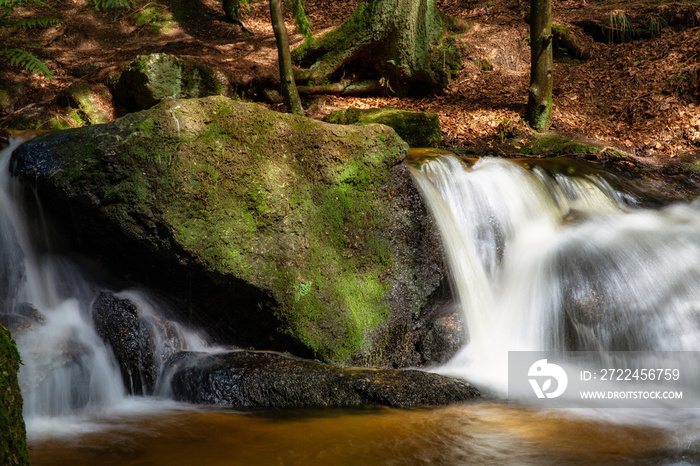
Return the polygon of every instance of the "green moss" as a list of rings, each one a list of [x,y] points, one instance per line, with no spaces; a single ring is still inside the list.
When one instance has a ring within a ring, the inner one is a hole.
[[[600,146],[592,145],[574,141],[554,133],[544,133],[535,139],[525,144],[523,148],[519,149],[520,153],[527,155],[542,157],[551,157],[563,155],[574,155],[599,154],[606,147]],[[617,150],[605,150],[606,154],[614,156],[624,157],[623,153]]]
[[[557,34],[562,36],[566,36],[571,34],[571,31],[565,26],[560,25],[552,24],[551,29],[553,34]]]
[[[373,124],[384,124],[395,130],[398,135],[408,143],[410,147],[434,147],[439,146],[442,140],[439,118],[436,114],[420,112],[413,112],[387,107],[382,108],[368,109],[349,108],[331,113],[326,120],[331,123],[338,124],[356,124],[360,125]]]
[[[21,361],[14,342],[9,331],[0,324],[0,464],[9,466],[18,465],[29,465],[28,450],[26,442],[26,433],[24,421],[22,417],[22,405],[23,401],[18,382],[17,375]]]

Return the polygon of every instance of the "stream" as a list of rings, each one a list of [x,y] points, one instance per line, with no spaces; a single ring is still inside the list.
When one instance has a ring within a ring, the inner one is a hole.
[[[34,465],[269,465],[460,465],[483,464],[516,465],[559,464],[700,464],[700,411],[691,405],[672,408],[583,408],[549,409],[508,403],[508,351],[586,351],[605,357],[627,351],[700,352],[700,202],[670,204],[660,208],[645,208],[641,200],[614,187],[602,173],[553,170],[536,161],[516,161],[494,158],[466,161],[446,153],[431,153],[407,163],[441,233],[451,274],[453,292],[468,333],[468,344],[446,365],[431,370],[469,380],[485,392],[485,400],[464,405],[419,409],[368,408],[364,409],[236,410],[188,405],[169,400],[168,384],[161,379],[150,397],[128,396],[112,352],[98,336],[91,321],[90,305],[100,291],[111,291],[138,304],[156,327],[169,313],[165,302],[145,289],[115,290],[70,258],[50,254],[53,240],[43,227],[41,214],[20,211],[20,188],[7,169],[15,141],[0,153],[0,300],[3,312],[19,319],[42,318],[46,325],[34,325],[16,338],[23,363],[20,373],[31,460]],[[175,322],[168,323],[181,350],[217,351],[204,336]],[[689,389],[700,384],[700,363],[692,366]],[[159,341],[156,353],[167,352],[171,341]]]

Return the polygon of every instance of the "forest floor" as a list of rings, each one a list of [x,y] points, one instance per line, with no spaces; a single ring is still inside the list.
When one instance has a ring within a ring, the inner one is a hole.
[[[660,166],[693,167],[700,154],[700,5],[697,0],[676,2],[652,0],[554,0],[553,21],[573,32],[592,57],[584,61],[557,46],[552,132],[601,147],[601,157],[615,149],[627,154],[629,162]],[[53,9],[36,6],[18,12],[28,17],[60,17],[61,25],[11,33],[14,38],[30,40],[42,48],[31,49],[55,72],[52,81],[5,65],[0,70],[0,82],[11,83],[23,91],[22,96],[0,115],[0,128],[13,115],[35,105],[52,106],[61,90],[79,79],[100,87],[139,53],[166,52],[205,63],[224,72],[239,90],[277,81],[277,53],[266,1],[250,1],[242,16],[250,35],[237,26],[226,22],[219,0],[162,0],[158,3],[137,1],[133,9],[97,11],[83,0],[47,0]],[[518,155],[536,136],[523,121],[529,78],[529,27],[526,21],[527,0],[437,0],[443,12],[466,21],[467,31],[455,36],[464,65],[442,94],[421,98],[374,97],[306,96],[307,116],[321,119],[334,110],[350,107],[374,107],[389,106],[437,113],[441,120],[444,147],[480,154]],[[330,30],[347,18],[359,0],[305,0],[315,34]],[[288,16],[292,47],[303,42]],[[121,110],[105,104],[115,117]],[[261,102],[282,111],[281,104]]]

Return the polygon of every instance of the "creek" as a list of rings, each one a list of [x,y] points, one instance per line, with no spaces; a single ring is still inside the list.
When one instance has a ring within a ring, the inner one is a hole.
[[[235,410],[198,407],[169,401],[168,384],[160,379],[150,397],[128,396],[112,352],[100,339],[91,322],[91,304],[98,293],[111,287],[73,259],[51,253],[53,239],[43,226],[41,214],[21,211],[17,181],[9,176],[8,163],[15,142],[0,154],[0,295],[3,313],[27,320],[28,329],[16,337],[24,365],[20,372],[32,464],[110,465],[217,464],[363,465],[464,464],[696,464],[700,462],[700,413],[693,409],[539,409],[507,405],[508,350],[585,350],[604,354],[616,351],[700,351],[700,202],[671,203],[661,208],[648,208],[633,194],[617,188],[595,170],[554,169],[542,162],[488,158],[466,162],[448,154],[415,157],[408,164],[441,232],[456,302],[460,305],[469,343],[446,365],[435,370],[469,380],[490,395],[483,402],[429,409],[378,409]],[[155,327],[169,314],[166,303],[146,290],[120,290],[116,295],[137,303]],[[215,351],[204,336],[171,321],[180,350]],[[168,352],[169,341],[160,341],[155,353]]]

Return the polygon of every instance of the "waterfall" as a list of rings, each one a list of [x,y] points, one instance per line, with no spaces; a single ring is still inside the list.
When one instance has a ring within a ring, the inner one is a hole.
[[[34,240],[43,235],[44,242],[51,244],[42,227],[31,229],[21,209],[21,190],[18,182],[9,176],[8,165],[12,150],[22,142],[14,139],[0,154],[0,321],[13,324],[21,330],[14,334],[23,363],[19,375],[24,401],[24,414],[30,426],[33,419],[75,415],[118,405],[129,397],[113,352],[98,335],[92,317],[92,304],[100,292],[106,289],[104,284],[99,283],[68,258],[35,249]],[[139,314],[155,341],[154,352],[161,366],[156,369],[161,373],[163,361],[176,350],[208,350],[207,340],[202,335],[161,317],[164,306],[143,290],[125,290],[115,294],[116,298],[127,299],[137,306]],[[161,387],[156,394],[167,395],[167,387]]]
[[[679,203],[656,211],[629,205],[627,194],[616,191],[599,175],[568,176],[504,159],[483,158],[470,165],[451,155],[441,155],[411,166],[411,170],[442,235],[454,291],[462,310],[469,343],[441,371],[461,376],[504,394],[507,387],[507,351],[585,350],[590,351],[698,351],[700,344],[700,238],[700,203]]]

